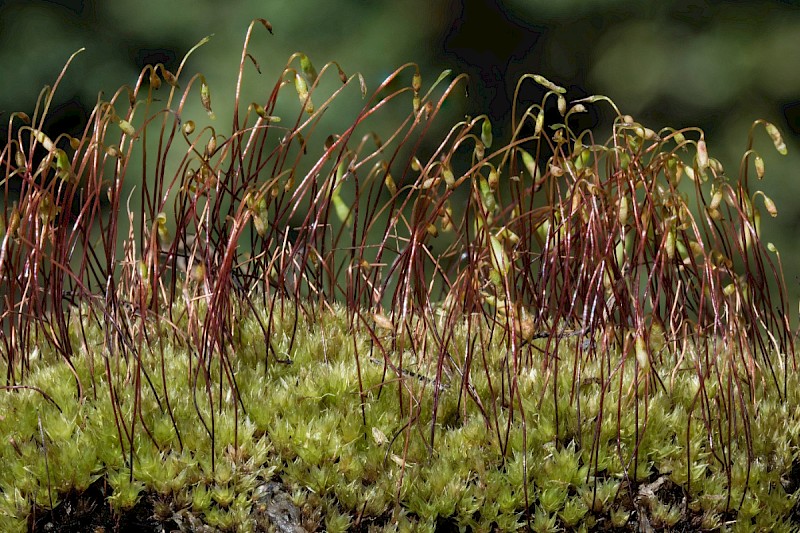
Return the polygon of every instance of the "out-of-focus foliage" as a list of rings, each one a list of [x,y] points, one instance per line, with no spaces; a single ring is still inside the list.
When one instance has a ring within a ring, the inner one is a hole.
[[[800,250],[796,243],[796,229],[800,215],[800,103],[800,54],[796,53],[800,37],[800,11],[795,2],[768,1],[687,3],[678,1],[644,2],[609,0],[548,2],[543,0],[500,0],[516,24],[540,24],[546,28],[528,67],[542,72],[544,63],[554,79],[582,87],[586,92],[612,95],[622,110],[633,113],[652,127],[698,124],[717,141],[713,145],[731,176],[738,170],[742,135],[755,118],[762,117],[775,123],[783,130],[789,146],[789,155],[774,162],[762,188],[777,199],[784,218],[769,223],[768,230],[783,253],[790,293],[795,297],[800,295],[797,273],[800,268]]]
[[[265,3],[253,0],[238,3],[234,6],[203,5],[185,0],[158,2],[154,0],[109,2],[93,1],[59,3],[75,5],[71,8],[49,2],[9,1],[0,12],[0,111],[10,112],[22,109],[32,109],[41,87],[52,83],[67,57],[78,48],[86,48],[62,86],[62,96],[73,94],[76,108],[92,109],[99,91],[114,92],[122,83],[133,83],[144,65],[162,62],[174,72],[186,51],[206,35],[214,37],[186,66],[191,73],[202,69],[214,93],[220,119],[227,121],[233,109],[226,109],[232,101],[243,36],[249,22],[255,17],[264,17],[274,22],[274,38],[257,43],[252,52],[263,72],[270,73],[282,67],[287,56],[296,51],[303,51],[319,66],[335,59],[348,73],[363,72],[369,87],[374,88],[399,65],[413,60],[425,66],[425,57],[437,27],[435,17],[410,18],[407,13],[422,13],[427,3],[416,0],[396,4],[374,5],[348,0],[327,3],[310,0]],[[333,110],[349,117],[353,109]]]
[[[243,31],[252,17],[265,17],[274,24],[275,37],[258,43],[253,51],[264,71],[280,68],[290,52],[303,51],[319,66],[336,59],[348,73],[362,71],[369,87],[374,88],[396,67],[410,60],[419,63],[427,83],[447,68],[471,74],[470,94],[463,109],[446,109],[452,117],[489,113],[498,139],[507,138],[514,84],[524,72],[541,72],[569,88],[570,99],[596,93],[612,96],[624,112],[634,114],[651,127],[700,125],[715,141],[713,148],[733,176],[738,169],[744,136],[753,120],[761,117],[779,126],[787,140],[790,155],[772,163],[763,189],[777,200],[782,216],[765,228],[783,252],[791,294],[800,298],[800,284],[793,281],[800,268],[800,250],[794,251],[793,235],[800,216],[800,179],[800,54],[795,53],[800,37],[800,10],[790,2],[764,1],[686,3],[673,0],[638,2],[627,0],[472,0],[381,2],[295,0],[291,2],[246,0],[232,6],[176,0],[59,1],[7,0],[0,9],[0,111],[32,110],[40,87],[51,83],[66,59],[75,49],[87,47],[61,86],[66,128],[82,128],[83,113],[94,105],[99,90],[114,91],[121,83],[132,82],[144,64],[161,62],[174,70],[184,53],[201,38],[214,33],[213,40],[189,61],[188,72],[203,70],[213,91],[218,120],[228,122]],[[335,122],[337,113],[348,116],[362,105],[354,99],[349,106],[343,101],[325,118]],[[588,127],[609,117],[590,117]],[[536,102],[541,94],[522,95]]]

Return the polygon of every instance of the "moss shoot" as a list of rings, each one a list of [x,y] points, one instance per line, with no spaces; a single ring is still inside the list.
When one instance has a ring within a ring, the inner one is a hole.
[[[776,202],[749,184],[766,176],[764,159],[753,147],[753,136],[766,133],[779,153],[787,150],[775,125],[755,122],[735,177],[710,153],[704,133],[696,128],[654,130],[625,115],[604,95],[568,101],[566,89],[537,74],[519,79],[540,89],[540,103],[515,102],[510,138],[496,139],[488,116],[468,117],[435,136],[437,115],[465,79],[445,72],[428,87],[415,64],[400,66],[373,92],[334,62],[318,70],[302,52],[292,55],[271,85],[248,47],[255,28],[272,26],[259,18],[247,30],[228,132],[218,123],[219,104],[204,76],[148,65],[134,84],[97,103],[80,138],[43,130],[58,83],[42,92],[34,115],[14,113],[1,159],[5,200],[0,225],[0,291],[6,304],[0,319],[0,369],[5,377],[0,409],[0,531],[103,527],[196,531],[452,531],[796,530],[800,486],[798,386],[791,319],[779,253],[761,234],[761,212],[777,217]],[[613,114],[607,140],[573,128],[588,106],[603,106]],[[330,131],[324,112],[354,94],[364,107],[346,126]],[[381,119],[384,109],[407,110],[400,124]]]

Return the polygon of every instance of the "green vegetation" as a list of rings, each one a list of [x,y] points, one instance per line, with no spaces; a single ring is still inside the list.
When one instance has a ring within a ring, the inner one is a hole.
[[[507,349],[501,334],[486,340],[486,368],[474,366],[470,376],[471,402],[460,397],[459,376],[445,376],[441,383],[434,449],[419,428],[431,423],[433,407],[432,383],[423,376],[435,374],[435,360],[409,364],[401,379],[387,380],[384,365],[366,359],[359,378],[355,353],[368,354],[371,338],[365,333],[350,334],[346,310],[338,306],[311,321],[301,316],[293,346],[289,346],[296,319],[290,312],[274,323],[275,349],[292,355],[292,364],[277,364],[265,373],[265,350],[259,326],[269,316],[236,309],[234,374],[246,409],[235,426],[233,417],[218,416],[215,443],[220,452],[212,466],[210,441],[187,392],[191,388],[187,347],[168,342],[158,350],[145,350],[140,361],[119,361],[120,376],[139,372],[157,377],[163,363],[175,427],[153,395],[143,390],[139,423],[150,430],[134,434],[133,482],[113,417],[134,418],[134,400],[121,395],[114,404],[106,393],[79,403],[70,368],[44,363],[56,354],[43,352],[33,366],[28,389],[2,396],[5,469],[0,482],[7,491],[2,505],[3,531],[22,530],[32,505],[50,508],[72,490],[82,491],[102,475],[114,491],[108,503],[121,514],[145,498],[168,506],[167,519],[184,510],[204,523],[232,530],[252,530],[257,524],[257,489],[273,478],[293,488],[293,503],[304,512],[303,526],[333,531],[360,524],[404,530],[414,525],[433,530],[439,519],[475,531],[524,527],[527,508],[535,531],[558,530],[557,526],[601,527],[608,523],[631,524],[637,512],[648,516],[653,527],[720,522],[737,517],[737,532],[792,525],[788,515],[796,500],[788,491],[797,442],[798,413],[786,408],[767,386],[760,385],[755,393],[766,401],[749,431],[760,436],[749,451],[744,434],[732,439],[725,450],[733,464],[729,471],[716,459],[702,417],[692,414],[700,386],[696,373],[669,355],[662,363],[678,370],[671,384],[648,395],[647,414],[640,414],[638,449],[634,368],[629,364],[618,378],[622,385],[603,393],[601,381],[585,379],[571,400],[571,375],[561,373],[557,414],[548,378],[538,362],[519,374],[517,383],[524,419],[497,405],[495,376],[503,375]],[[103,333],[97,324],[80,334],[77,317],[71,328],[75,341],[86,335],[86,353],[102,353]],[[91,358],[84,354],[72,360],[80,380],[91,381]],[[463,354],[469,343],[466,323],[454,330],[452,345]],[[560,348],[565,367],[582,363],[571,341]],[[479,406],[496,409],[498,425],[489,428]],[[584,376],[603,374],[597,360],[584,366]],[[715,382],[704,388],[711,399],[725,394]],[[105,375],[99,374],[94,386],[97,391],[109,390]],[[364,388],[364,419],[359,411],[359,380]],[[199,405],[201,418],[212,418],[208,403]],[[171,326],[148,334],[172,337]],[[561,438],[555,439],[558,416],[562,417]],[[796,377],[791,377],[789,391],[799,390]],[[544,349],[546,339],[533,341],[536,348]],[[581,404],[580,417],[571,405]],[[787,403],[798,401],[796,391]]]
[[[694,529],[744,531],[795,529],[800,473],[794,339],[778,252],[760,237],[761,209],[776,217],[774,201],[748,183],[765,175],[764,159],[753,150],[753,136],[766,132],[779,152],[787,151],[775,125],[756,121],[735,180],[709,152],[702,130],[650,129],[620,112],[606,96],[568,102],[565,89],[536,74],[519,81],[542,88],[542,102],[515,108],[511,139],[495,139],[488,117],[465,118],[424,154],[430,124],[465,79],[445,73],[428,88],[414,64],[400,67],[370,96],[362,79],[331,62],[318,71],[305,53],[292,56],[262,100],[246,103],[236,94],[230,134],[216,128],[210,88],[202,73],[192,77],[157,66],[145,68],[136,85],[98,103],[81,139],[42,130],[54,91],[44,90],[34,117],[16,113],[1,158],[5,199],[0,256],[0,290],[6,302],[0,346],[5,383],[0,414],[0,530],[43,527],[60,501],[102,487],[117,518],[146,507],[149,522],[186,530],[351,529],[576,530]],[[611,105],[617,113],[608,141],[598,143],[593,132],[572,131],[573,119],[591,105]],[[363,99],[363,109],[344,132],[325,131],[324,111],[352,94]],[[253,29],[270,24],[259,19],[248,30],[238,76],[265,75],[248,49]],[[400,125],[382,123],[382,110],[400,106],[410,113]],[[192,99],[205,108],[207,120],[187,111]],[[125,210],[131,195],[140,195],[142,211]]]

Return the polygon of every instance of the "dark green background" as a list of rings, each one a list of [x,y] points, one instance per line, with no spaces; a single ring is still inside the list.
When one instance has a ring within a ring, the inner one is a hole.
[[[0,111],[23,111],[32,112],[41,86],[53,82],[70,53],[84,46],[87,50],[77,58],[58,94],[55,114],[62,129],[81,128],[101,89],[107,96],[122,84],[133,83],[144,64],[162,62],[173,70],[185,52],[202,37],[214,33],[213,40],[193,55],[186,72],[202,71],[210,81],[217,121],[226,124],[246,26],[253,17],[265,17],[275,26],[274,38],[257,31],[252,50],[264,70],[265,89],[271,87],[290,53],[300,50],[308,54],[319,68],[328,60],[337,60],[347,72],[362,71],[370,88],[375,88],[394,68],[408,61],[418,61],[428,84],[445,68],[471,75],[469,99],[458,100],[448,109],[453,121],[464,114],[488,113],[495,123],[496,137],[503,138],[516,79],[525,72],[539,73],[569,88],[571,99],[594,93],[611,96],[622,110],[654,129],[698,125],[705,129],[710,150],[735,178],[752,120],[762,117],[775,123],[784,133],[790,153],[786,158],[775,153],[762,130],[757,145],[766,162],[767,174],[764,183],[755,183],[777,202],[779,218],[763,222],[764,239],[777,243],[785,262],[787,283],[794,302],[800,297],[800,248],[797,237],[800,218],[800,9],[796,2],[763,1],[705,2],[602,0],[482,0],[442,1],[408,0],[387,2],[291,0],[220,2],[134,0],[50,2],[29,0],[0,3]],[[590,114],[587,125],[602,124],[607,115]],[[342,104],[340,121],[357,108]],[[540,95],[531,88],[522,98],[536,100]]]

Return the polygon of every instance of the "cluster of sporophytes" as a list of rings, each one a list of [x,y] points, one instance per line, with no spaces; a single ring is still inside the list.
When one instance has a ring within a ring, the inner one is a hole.
[[[415,65],[399,67],[370,97],[361,76],[347,76],[335,62],[317,72],[306,55],[294,54],[264,98],[245,106],[239,90],[259,66],[247,48],[259,20],[247,32],[228,135],[187,116],[184,107],[195,98],[213,116],[209,86],[203,76],[147,66],[136,83],[97,103],[81,138],[42,131],[56,87],[42,91],[34,118],[15,112],[0,159],[5,203],[0,231],[0,292],[4,300],[0,344],[5,381],[0,423],[0,530],[40,527],[48,508],[99,483],[110,495],[105,503],[120,515],[146,503],[155,521],[180,526],[252,531],[284,519],[299,527],[324,530],[458,527],[472,531],[664,528],[751,531],[795,528],[800,417],[793,336],[778,252],[760,239],[760,212],[777,215],[773,201],[749,183],[764,176],[764,161],[753,148],[753,136],[764,128],[780,153],[786,149],[774,125],[757,120],[735,179],[708,152],[703,132],[695,128],[651,130],[622,113],[604,96],[567,102],[564,89],[535,74],[519,80],[542,87],[541,103],[515,105],[510,140],[497,145],[488,117],[466,118],[433,143],[428,132],[452,92],[463,90],[464,77],[443,75],[427,90]],[[342,95],[360,91],[365,107],[344,131],[319,133],[324,114]],[[573,130],[576,116],[594,104],[611,106],[616,114],[609,139],[600,145],[591,132]],[[380,120],[384,108],[408,106],[408,118],[395,127]],[[561,121],[545,125],[545,114],[555,110]]]

